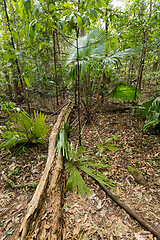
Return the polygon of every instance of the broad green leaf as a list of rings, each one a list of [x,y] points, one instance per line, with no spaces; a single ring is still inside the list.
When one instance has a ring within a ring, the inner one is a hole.
[[[104,149],[103,150],[103,145],[101,144],[97,144],[97,146],[100,152],[103,153]]]
[[[4,58],[7,62],[8,61],[12,58],[12,55],[10,53],[6,52],[5,51]]]
[[[49,6],[49,11],[51,11],[55,9],[56,9],[56,8],[55,4],[51,3]]]
[[[96,20],[97,18],[97,13],[95,9],[90,9],[88,10],[89,14],[89,15],[92,20]]]
[[[33,21],[35,22],[31,22],[29,26],[29,33],[28,34],[30,38],[31,43],[33,43],[34,37],[35,37],[35,33],[36,25],[37,21]]]
[[[75,18],[77,22],[78,27],[79,27],[81,30],[83,26],[82,17],[77,14],[76,13]]]
[[[31,11],[31,0],[23,0],[24,7],[27,13],[29,12],[30,9]]]
[[[136,99],[136,96],[140,95],[141,93],[137,88],[133,86],[128,84],[124,84],[120,83],[121,84],[117,84],[115,88],[111,90],[109,94],[108,95],[108,96],[117,100],[128,100],[132,101]]]
[[[25,75],[24,77],[25,83],[26,83],[28,87],[30,87],[30,83],[27,77]]]
[[[118,149],[119,148],[112,145],[109,145],[105,144],[105,147],[110,150],[113,151],[117,151]]]

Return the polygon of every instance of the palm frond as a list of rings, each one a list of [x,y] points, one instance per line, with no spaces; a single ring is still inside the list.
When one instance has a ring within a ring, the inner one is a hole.
[[[108,96],[117,100],[127,100],[132,101],[136,99],[134,98],[142,93],[134,86],[127,84],[120,83],[118,84],[117,84],[115,88],[114,88],[109,92]]]

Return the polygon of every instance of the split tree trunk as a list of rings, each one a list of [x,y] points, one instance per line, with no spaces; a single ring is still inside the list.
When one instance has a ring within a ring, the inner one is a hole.
[[[54,148],[55,144],[56,136],[58,132],[60,125],[63,120],[66,109],[68,114],[65,117],[65,121],[67,121],[72,110],[73,106],[72,104],[69,111],[67,110],[68,104],[67,106],[63,107],[58,117],[56,124],[55,124],[50,136],[49,143],[48,157],[45,169],[34,194],[30,203],[27,210],[26,214],[18,231],[11,239],[18,240],[25,240],[28,235],[34,237],[35,239],[42,240],[46,239],[51,240],[57,240],[62,238],[62,227],[63,223],[62,218],[62,200],[63,202],[62,194],[62,190],[64,186],[64,179],[62,174],[63,172],[63,162],[61,156],[59,159],[56,155],[56,149]]]

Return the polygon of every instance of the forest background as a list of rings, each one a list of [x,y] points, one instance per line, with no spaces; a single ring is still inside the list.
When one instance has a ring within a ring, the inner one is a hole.
[[[54,122],[53,115],[57,114],[63,105],[71,101],[75,103],[75,120],[70,138],[80,145],[85,142],[83,132],[90,124],[94,126],[91,131],[96,133],[100,142],[96,145],[98,149],[97,157],[103,158],[104,150],[104,142],[102,129],[98,132],[96,128],[102,121],[101,114],[96,115],[97,107],[103,112],[112,111],[123,108],[136,113],[142,118],[141,126],[138,124],[139,134],[139,140],[141,147],[145,141],[143,137],[148,129],[150,134],[160,133],[160,100],[159,96],[160,70],[160,31],[159,24],[160,20],[159,15],[160,8],[158,0],[142,1],[144,0],[125,1],[121,3],[102,0],[55,1],[47,0],[3,0],[0,4],[0,85],[1,127],[0,125],[2,157],[2,168],[13,181],[21,181],[21,167],[17,167],[12,158],[16,153],[13,147],[20,144],[18,151],[25,150],[26,142],[45,145],[44,138],[49,135],[49,124],[51,129]],[[159,181],[157,176],[159,160],[157,160],[158,154],[153,151],[153,155],[156,153],[155,180],[158,187]],[[116,131],[111,126],[111,140],[117,141],[117,135],[113,136]],[[134,167],[143,167],[138,160],[133,163]],[[108,150],[116,150],[117,146],[107,145]],[[7,226],[6,235],[11,235],[12,231]],[[94,136],[90,136],[90,145],[92,145]],[[82,195],[88,191],[83,188]],[[150,165],[155,164],[152,158]],[[126,151],[131,152],[129,146]],[[45,122],[46,118],[47,114],[47,126]],[[99,121],[95,126],[94,122]]]

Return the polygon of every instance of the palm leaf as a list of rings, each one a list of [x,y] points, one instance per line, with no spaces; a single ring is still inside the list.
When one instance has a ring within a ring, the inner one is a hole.
[[[117,100],[126,100],[131,101],[135,100],[135,96],[140,95],[141,93],[137,88],[131,85],[127,84],[120,83],[116,85],[116,87],[109,92],[108,96]]]
[[[75,192],[78,191],[78,192],[81,196],[86,194],[91,195],[91,193],[89,189],[86,185],[84,181],[77,168],[70,162],[71,163],[66,163],[66,168],[69,173],[69,177],[66,184],[66,188]]]
[[[47,132],[48,134],[49,129],[46,124],[45,122],[46,116],[40,112],[38,114],[38,110],[36,114],[35,110],[34,113],[35,123],[32,129],[32,133],[35,137],[37,139],[41,138],[46,137]]]

